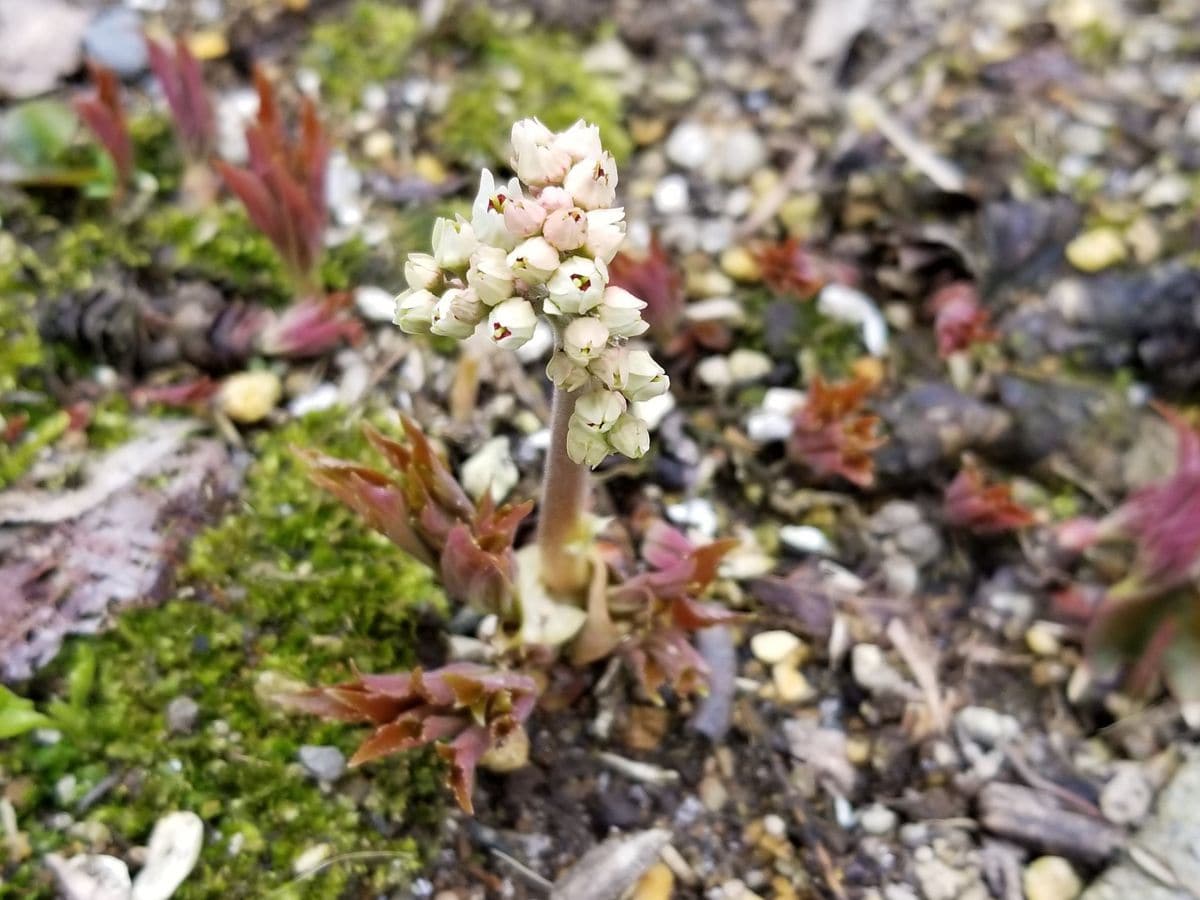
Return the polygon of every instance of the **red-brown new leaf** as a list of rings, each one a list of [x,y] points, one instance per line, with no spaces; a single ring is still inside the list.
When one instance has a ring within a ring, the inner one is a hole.
[[[793,431],[788,444],[788,455],[794,462],[804,465],[821,478],[840,476],[861,487],[868,487],[874,483],[874,462],[872,454],[887,441],[879,433],[879,418],[864,409],[865,401],[871,390],[872,384],[864,379],[828,385],[817,375],[810,386],[806,401],[794,418]]]
[[[1013,499],[1011,486],[1003,483],[988,484],[982,471],[974,461],[968,458],[960,471],[945,492],[943,510],[948,523],[983,535],[1001,533],[1025,527],[1035,522],[1033,513]]]
[[[186,157],[193,162],[202,162],[210,157],[216,142],[215,115],[204,82],[200,65],[183,38],[176,38],[173,52],[163,44],[150,39],[146,41],[150,64],[168,105],[179,142]]]
[[[95,90],[93,95],[74,99],[74,106],[78,114],[110,157],[118,176],[120,187],[126,186],[132,177],[134,160],[133,147],[121,98],[120,83],[114,71],[96,63],[89,62],[88,68]]]
[[[929,299],[929,307],[935,318],[935,330],[939,355],[943,358],[967,349],[974,344],[993,341],[997,335],[989,328],[989,314],[981,304],[978,290],[970,281],[956,281],[941,288]]]

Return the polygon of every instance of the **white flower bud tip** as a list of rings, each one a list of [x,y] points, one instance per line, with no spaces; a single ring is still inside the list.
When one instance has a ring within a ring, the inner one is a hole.
[[[649,431],[645,423],[637,416],[627,412],[620,416],[618,420],[609,431],[607,436],[613,448],[618,452],[632,459],[640,458],[648,451],[650,442]]]
[[[435,222],[433,233],[433,255],[436,263],[440,268],[460,271],[466,268],[471,255],[479,244],[470,223],[460,217],[455,220],[440,218]]]
[[[650,325],[641,317],[641,310],[646,307],[646,303],[620,287],[610,286],[605,291],[597,315],[614,337],[633,337],[644,333]]]
[[[606,347],[609,336],[607,328],[596,318],[587,317],[574,319],[565,329],[563,335],[563,350],[569,358],[584,367],[597,357]]]
[[[587,222],[586,213],[577,207],[571,207],[556,210],[548,215],[543,226],[543,234],[547,241],[561,251],[574,251],[585,244],[587,232]]]
[[[394,323],[407,333],[414,334],[429,333],[438,298],[426,289],[409,289],[396,297],[396,309]]]
[[[577,315],[586,314],[597,306],[602,300],[608,277],[607,266],[602,262],[577,256],[572,256],[563,261],[547,282],[548,298],[559,315]]]
[[[593,390],[578,398],[574,414],[579,417],[582,423],[593,430],[602,433],[608,431],[626,411],[627,401],[619,392],[606,390]]]
[[[414,290],[436,290],[441,284],[443,275],[434,258],[431,254],[421,253],[409,253],[404,266],[405,279],[409,287]]]
[[[473,289],[448,289],[437,302],[432,315],[431,331],[435,334],[461,339],[469,338],[486,313],[486,308],[478,298]]]
[[[569,424],[566,443],[566,449],[569,457],[573,462],[595,468],[609,455],[611,449],[606,436],[589,428],[580,421],[577,416],[573,416]]]
[[[480,245],[472,255],[466,277],[468,285],[473,288],[482,302],[489,306],[493,306],[509,298],[513,294],[514,274],[507,261],[507,255],[503,248],[489,245]]]
[[[545,282],[558,267],[559,261],[559,252],[542,237],[533,237],[522,242],[507,255],[507,262],[515,276],[529,283],[537,284]]]
[[[498,346],[505,349],[518,349],[532,338],[537,322],[537,315],[532,305],[523,298],[513,297],[495,306],[489,314],[489,334],[493,342]]]
[[[584,209],[589,210],[611,207],[615,200],[618,177],[615,161],[609,153],[605,152],[601,156],[588,158],[574,164],[563,180],[563,187],[570,193],[576,204]]]

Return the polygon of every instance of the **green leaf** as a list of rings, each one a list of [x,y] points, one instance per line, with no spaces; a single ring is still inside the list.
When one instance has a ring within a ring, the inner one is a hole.
[[[18,736],[38,728],[52,726],[52,720],[35,710],[32,701],[17,695],[0,685],[0,740]]]
[[[67,694],[69,706],[76,708],[81,708],[89,698],[94,687],[97,664],[94,648],[89,644],[79,644],[76,651],[76,658],[67,677]]]

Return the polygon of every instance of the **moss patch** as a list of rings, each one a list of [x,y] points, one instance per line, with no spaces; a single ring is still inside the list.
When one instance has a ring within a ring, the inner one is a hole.
[[[163,607],[124,614],[112,631],[96,639],[75,641],[27,691],[42,709],[59,709],[61,738],[51,743],[35,734],[0,743],[0,782],[29,841],[29,856],[0,865],[0,896],[51,897],[52,885],[40,861],[45,852],[110,852],[126,858],[130,847],[145,842],[156,819],[175,809],[193,810],[207,823],[202,860],[176,896],[186,898],[221,896],[339,897],[390,894],[410,879],[424,858],[444,801],[439,768],[428,754],[404,755],[347,775],[327,794],[304,773],[296,760],[301,744],[335,744],[349,755],[361,735],[359,728],[284,715],[256,695],[266,672],[310,682],[345,678],[349,659],[368,672],[402,669],[413,664],[418,609],[443,602],[428,573],[309,485],[289,449],[298,443],[353,457],[369,456],[358,429],[341,412],[313,417],[261,438],[239,509],[195,541],[187,568],[192,585]],[[164,710],[181,695],[196,700],[200,716],[191,734],[168,733]],[[93,690],[73,715],[52,700],[80,692],[71,672],[92,656],[98,662]],[[310,879],[293,884],[296,857],[318,845],[326,845],[332,863]],[[82,814],[77,802],[107,779],[116,779],[107,792]]]
[[[619,93],[613,85],[586,71],[581,62],[582,48],[572,35],[538,29],[517,30],[500,26],[484,10],[478,10],[461,23],[459,40],[471,47],[476,60],[457,80],[439,130],[444,153],[467,166],[486,165],[507,159],[511,123],[522,118],[536,115],[552,129],[562,129],[581,117],[599,126],[604,143],[620,163],[631,150],[631,140],[623,124],[623,107]]]
[[[310,43],[302,55],[302,62],[321,75],[323,93],[337,102],[349,105],[358,102],[367,85],[382,83],[397,77],[403,72],[407,56],[418,34],[419,24],[417,17],[411,10],[371,0],[361,0],[337,19],[322,23],[313,29]]]

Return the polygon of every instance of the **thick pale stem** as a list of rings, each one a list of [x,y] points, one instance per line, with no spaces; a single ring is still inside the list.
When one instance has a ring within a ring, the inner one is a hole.
[[[589,473],[584,465],[575,463],[569,458],[566,447],[569,422],[574,410],[577,394],[555,387],[553,395],[551,425],[551,441],[547,456],[539,514],[538,541],[541,557],[542,578],[547,589],[556,594],[576,595],[581,593],[587,582],[588,568],[587,560],[574,545],[580,536],[582,517],[586,510],[589,490]]]

